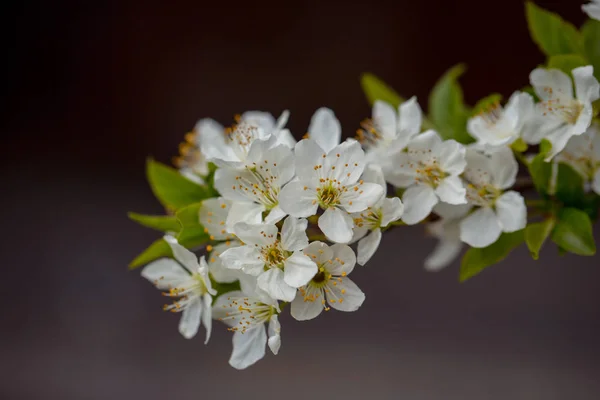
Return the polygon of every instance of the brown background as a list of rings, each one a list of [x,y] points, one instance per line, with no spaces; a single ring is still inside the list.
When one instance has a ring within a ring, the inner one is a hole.
[[[127,272],[126,263],[158,235],[126,220],[125,211],[162,212],[144,181],[144,159],[149,154],[168,163],[182,137],[200,117],[211,116],[227,124],[234,114],[251,108],[278,113],[287,107],[293,112],[289,125],[298,137],[304,133],[313,110],[325,104],[335,110],[348,136],[370,112],[358,84],[361,71],[375,72],[406,96],[417,95],[424,106],[431,85],[450,66],[463,60],[470,68],[462,80],[469,103],[496,90],[506,95],[526,84],[529,71],[544,60],[528,37],[521,1],[383,1],[275,3],[125,1],[115,2],[22,2],[5,11],[4,78],[0,125],[4,135],[1,177],[3,184],[0,218],[3,222],[0,353],[0,399],[148,399],[171,398],[318,399],[596,399],[600,397],[600,315],[598,258],[558,257],[554,249],[544,249],[540,262],[531,261],[525,248],[467,284],[457,284],[457,264],[436,275],[422,271],[422,261],[435,242],[423,238],[422,228],[400,229],[388,235],[369,266],[355,270],[353,278],[368,295],[364,306],[354,314],[330,312],[307,324],[283,316],[283,347],[278,357],[269,356],[248,371],[238,372],[227,366],[231,336],[218,324],[207,348],[199,338],[188,342],[177,333],[177,317],[160,311],[164,299],[135,272]],[[578,24],[584,20],[579,1],[538,1]]]

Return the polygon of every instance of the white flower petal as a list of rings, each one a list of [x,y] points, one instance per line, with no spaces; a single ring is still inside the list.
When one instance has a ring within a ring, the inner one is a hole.
[[[378,227],[368,235],[359,241],[357,249],[357,262],[361,265],[365,265],[370,259],[374,254],[378,248],[382,237],[381,231]]]
[[[141,272],[141,276],[143,277],[152,283],[160,290],[167,290],[173,287],[177,287],[183,281],[189,280],[190,276],[189,272],[174,260],[166,258],[161,258],[146,265]]]
[[[415,136],[410,142],[408,146],[409,150],[419,151],[426,152],[441,144],[442,140],[438,133],[433,130],[428,130],[424,132]]]
[[[295,146],[297,142],[291,133],[289,129],[282,129],[277,135],[278,143],[281,144],[285,145],[291,149],[293,149]]]
[[[197,123],[194,129],[198,134],[199,147],[207,160],[212,161],[216,160],[237,161],[238,159],[233,151],[226,141],[226,136],[224,132],[224,127],[217,122],[211,119],[200,119]]]
[[[284,250],[291,251],[301,250],[307,246],[309,242],[306,233],[308,222],[306,219],[300,219],[292,217],[288,217],[284,221],[281,232],[281,245]]]
[[[572,70],[572,74],[574,78],[577,98],[580,101],[584,103],[593,102],[599,98],[600,98],[600,85],[593,74],[594,70],[593,66],[589,65],[587,66],[579,67]]]
[[[186,269],[192,273],[195,273],[199,267],[198,258],[195,254],[179,244],[177,240],[173,236],[165,235],[164,239],[169,245],[173,253],[174,258],[182,264]]]
[[[588,14],[589,17],[594,19],[596,20],[600,20],[600,3],[596,0],[592,0],[592,1],[588,3],[581,6],[583,11]]]
[[[326,157],[322,172],[331,179],[336,179],[341,185],[349,185],[357,182],[364,170],[365,166],[365,157],[364,152],[358,141],[353,141],[347,140],[331,150]]]
[[[383,172],[380,166],[371,164],[366,166],[361,177],[363,181],[371,183],[376,183],[384,188],[384,197],[387,191],[386,188],[386,183]]]
[[[217,191],[225,198],[229,200],[246,202],[249,201],[248,197],[242,188],[239,187],[238,181],[238,177],[248,178],[252,179],[250,172],[245,170],[237,170],[228,168],[218,168],[215,172],[214,180]]]
[[[321,288],[319,297],[315,299],[310,298],[305,300],[304,296],[302,295],[300,291],[297,293],[296,297],[291,304],[290,313],[295,320],[301,321],[310,320],[315,318],[320,315],[323,309],[322,300],[324,298],[324,294]]]
[[[268,345],[274,355],[277,355],[279,350],[281,346],[281,338],[280,334],[281,328],[277,315],[273,315],[270,319],[268,327]]]
[[[404,205],[398,197],[391,198],[385,198],[382,203],[381,210],[382,215],[381,220],[381,226],[385,227],[391,222],[396,221],[400,219],[404,211]]]
[[[373,104],[372,113],[372,117],[375,124],[379,129],[384,139],[391,139],[395,137],[397,132],[397,115],[394,109],[388,103],[378,100]]]
[[[431,271],[438,271],[444,268],[453,262],[459,255],[463,246],[462,242],[459,240],[449,240],[441,239],[437,244],[432,252],[425,260],[424,265],[426,270]]]
[[[404,192],[402,200],[404,205],[404,212],[402,216],[402,219],[406,224],[411,225],[418,223],[428,216],[433,208],[438,203],[438,199],[432,187],[425,185],[416,185],[409,188]]]
[[[546,162],[548,162],[563,150],[566,145],[568,141],[572,136],[572,126],[564,124],[558,127],[545,137],[552,143],[552,147],[545,159]]]
[[[340,143],[341,133],[341,126],[334,113],[331,109],[323,107],[318,109],[313,115],[308,130],[309,138],[315,140],[320,147],[326,152],[328,152]]]
[[[436,189],[435,192],[439,197],[441,201],[451,204],[467,204],[466,195],[466,190],[463,184],[461,179],[457,176],[449,176],[441,180]]]
[[[284,261],[284,282],[288,285],[294,288],[298,288],[306,284],[315,276],[318,271],[318,267],[308,256],[301,252],[297,251]]]
[[[530,75],[530,82],[539,98],[543,101],[545,101],[551,98],[565,100],[569,100],[573,99],[573,94],[571,78],[563,72],[557,69],[545,69],[539,68],[532,71]]]
[[[353,250],[347,245],[338,243],[331,246],[330,248],[333,253],[331,259],[330,257],[331,262],[326,265],[328,272],[335,276],[340,276],[344,274],[348,275],[352,272],[355,266],[356,262],[356,256]]]
[[[270,224],[275,224],[285,217],[288,214],[283,211],[279,205],[270,210],[268,214],[265,218],[265,223]]]
[[[274,299],[290,302],[294,299],[297,289],[287,284],[284,280],[284,272],[278,268],[272,268],[258,276],[257,283],[257,287],[265,292]]]
[[[353,281],[352,281],[346,277],[336,281],[336,285],[334,285],[330,282],[327,286],[328,292],[326,292],[327,300],[328,305],[340,311],[350,312],[355,311],[361,306],[365,299],[365,295],[364,294]]]
[[[452,205],[444,202],[440,202],[436,204],[433,210],[436,214],[445,219],[458,219],[464,217],[468,212],[471,208],[471,205],[467,204]]]
[[[253,275],[257,275],[261,272],[264,265],[264,262],[258,249],[253,246],[242,246],[231,248],[225,251],[219,256],[224,266],[231,269],[243,269],[246,273],[250,273]]]
[[[352,239],[353,233],[352,229],[354,225],[352,218],[348,213],[338,208],[329,208],[318,218],[318,225],[321,230],[327,237],[331,241],[339,243],[347,243]]]
[[[212,309],[211,305],[212,301],[212,296],[206,292],[203,297],[203,303],[202,305],[204,309],[202,312],[202,323],[205,328],[206,332],[205,344],[207,344],[210,338],[212,329]]]
[[[499,197],[495,202],[497,216],[503,232],[514,232],[525,228],[527,221],[527,208],[523,196],[517,192],[513,191],[508,191]]]
[[[263,129],[266,133],[271,133],[275,125],[275,119],[271,114],[267,112],[257,111],[245,111],[241,116],[241,120],[250,123]]]
[[[284,212],[295,217],[308,217],[316,214],[318,207],[317,198],[317,194],[314,188],[308,186],[307,182],[299,181],[293,181],[284,186],[279,195],[279,205]]]
[[[303,253],[309,257],[313,262],[320,265],[330,260],[334,257],[333,255],[333,251],[328,245],[324,243],[319,241],[315,241],[310,243],[307,247],[303,249]]]
[[[404,135],[413,136],[419,133],[421,129],[422,119],[422,111],[415,96],[399,105],[399,135]]]
[[[514,185],[518,171],[518,164],[512,151],[509,147],[503,147],[494,151],[489,158],[489,171],[491,174],[493,185],[501,189],[506,189]]]
[[[235,225],[241,222],[249,224],[260,224],[262,221],[262,214],[266,208],[261,204],[244,201],[246,202],[232,202],[226,219],[224,228],[226,232],[233,232],[235,229]]]
[[[361,212],[374,205],[381,199],[384,194],[384,189],[380,184],[364,182],[363,184],[358,184],[353,187],[348,187],[348,190],[344,192],[340,198],[340,206],[344,208],[347,211],[352,213],[357,212]]]
[[[438,157],[439,164],[442,170],[452,175],[457,175],[463,172],[466,166],[465,154],[466,150],[463,145],[453,140],[447,140],[435,146],[434,151]]]
[[[501,233],[501,228],[499,224],[497,216],[491,208],[484,207],[477,210],[470,214],[460,223],[460,237],[462,241],[473,247],[482,248],[494,243],[499,237]]]
[[[233,336],[233,350],[229,362],[231,366],[239,370],[244,369],[252,365],[264,357],[265,353],[265,347],[267,340],[267,336],[265,328],[262,324],[260,324],[242,333],[241,331],[236,331]]]
[[[318,165],[322,165],[324,161],[323,158],[328,153],[324,151],[315,140],[309,139],[305,139],[298,142],[295,147],[295,169],[297,177],[301,180],[309,180],[320,177],[319,172],[314,168]]]
[[[257,244],[263,246],[273,244],[277,239],[278,229],[276,225],[270,224],[250,224],[243,222],[234,225],[234,232],[238,238],[246,244],[254,245]]]
[[[189,339],[193,338],[197,334],[199,327],[202,313],[203,309],[203,305],[202,301],[199,297],[192,300],[183,311],[180,320],[179,327],[179,331],[184,338]]]

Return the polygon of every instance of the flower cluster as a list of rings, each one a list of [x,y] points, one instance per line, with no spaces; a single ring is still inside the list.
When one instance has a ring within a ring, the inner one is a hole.
[[[372,116],[361,123],[355,137],[342,140],[341,124],[329,108],[317,109],[302,140],[297,141],[286,126],[290,113],[285,110],[277,120],[267,112],[249,111],[235,117],[235,123],[227,128],[212,119],[201,119],[180,147],[180,156],[175,159],[181,186],[167,190],[155,187],[155,192],[175,215],[137,220],[167,232],[162,241],[146,255],[142,275],[175,301],[163,309],[182,313],[179,329],[184,338],[193,338],[203,324],[208,342],[214,319],[223,322],[233,334],[233,349],[229,362],[234,368],[243,369],[263,358],[267,347],[276,355],[282,346],[280,316],[287,307],[292,317],[298,321],[311,320],[332,309],[347,312],[359,310],[366,296],[349,277],[355,267],[367,264],[379,247],[383,232],[394,226],[421,224],[440,242],[425,262],[426,270],[440,270],[456,258],[465,244],[472,249],[487,248],[510,234],[524,231],[531,216],[519,180],[519,164],[526,166],[541,197],[536,212],[552,221],[551,232],[567,199],[555,196],[564,174],[573,171],[582,182],[580,197],[600,195],[600,128],[595,122],[594,102],[600,98],[600,87],[591,64],[565,71],[554,68],[537,68],[529,74],[530,90],[515,91],[503,107],[497,98],[482,102],[463,122],[467,141],[448,135],[445,126],[428,122],[415,96],[394,106],[379,99],[373,102]],[[591,16],[598,15],[598,2],[583,7]],[[172,186],[176,176],[170,175],[168,180],[154,181],[154,187],[166,181]],[[199,258],[192,250],[203,249],[205,254]],[[181,191],[185,198],[166,196]]]

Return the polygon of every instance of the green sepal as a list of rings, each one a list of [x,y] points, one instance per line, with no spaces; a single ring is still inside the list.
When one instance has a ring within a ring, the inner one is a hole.
[[[549,218],[543,221],[528,224],[525,230],[525,241],[532,257],[536,261],[539,257],[539,253],[542,247],[554,228],[556,222],[554,218]]]
[[[591,221],[588,215],[583,211],[573,208],[563,208],[558,213],[558,219],[555,227],[552,233],[551,239],[561,248],[572,253],[584,256],[591,256],[595,254],[596,250]]]

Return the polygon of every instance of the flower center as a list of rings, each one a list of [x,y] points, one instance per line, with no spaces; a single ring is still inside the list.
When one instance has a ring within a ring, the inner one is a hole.
[[[378,125],[377,122],[372,119],[364,119],[360,124],[361,128],[356,131],[356,139],[362,144],[368,147],[374,145],[384,137],[380,132],[381,130]]]
[[[502,194],[502,191],[490,184],[482,185],[478,186],[472,183],[468,183],[466,190],[466,196],[468,201],[478,206],[493,206],[498,197]]]
[[[237,122],[230,127],[225,128],[225,132],[231,143],[235,145],[234,150],[243,154],[241,155],[247,155],[250,146],[253,141],[261,136],[259,127],[246,121],[242,121],[240,115],[236,115],[233,119]]]
[[[354,222],[356,226],[361,227],[366,227],[371,230],[377,229],[381,226],[382,214],[380,209],[374,211],[369,208],[361,213],[359,217],[354,218]]]
[[[339,200],[343,191],[345,188],[342,186],[336,187],[330,182],[324,181],[328,182],[319,188],[317,188],[317,195],[319,206],[324,210],[329,208],[334,207],[340,204]]]
[[[433,187],[437,187],[441,180],[449,176],[440,167],[436,158],[431,158],[433,159],[426,163],[420,162],[419,165],[415,170],[417,174],[415,178],[416,182],[421,183],[427,184]]]
[[[263,303],[247,297],[228,297],[229,304],[223,306],[223,308],[228,308],[231,310],[225,313],[225,317],[218,319],[224,321],[232,320],[236,323],[231,327],[226,329],[230,331],[244,333],[252,327],[269,321],[272,316],[278,313],[275,307]]]
[[[551,98],[544,102],[540,103],[543,109],[543,115],[545,116],[549,114],[561,119],[566,123],[572,125],[576,124],[584,108],[583,104],[577,100],[570,100],[567,104],[561,103],[561,98],[557,97],[558,98]]]
[[[245,171],[248,173],[234,177],[237,183],[232,188],[235,190],[239,190],[251,200],[255,202],[263,204],[268,211],[278,205],[278,196],[280,189],[277,176],[273,174],[272,168],[276,167],[277,163],[271,163],[267,160],[264,160],[264,164],[253,163],[253,166],[247,166]]]
[[[291,255],[291,253],[282,249],[279,239],[271,245],[261,247],[261,253],[262,257],[265,263],[264,269],[265,271],[271,268],[278,268],[283,269],[284,265],[284,261]]]
[[[488,127],[494,126],[502,118],[504,113],[503,109],[498,101],[491,104],[478,115],[487,123]]]
[[[163,306],[163,311],[179,312],[184,310],[189,304],[192,299],[203,296],[208,290],[203,278],[200,274],[192,274],[188,280],[177,287],[170,288],[168,292],[163,292],[162,295],[166,297],[177,298],[172,304],[167,304]]]

